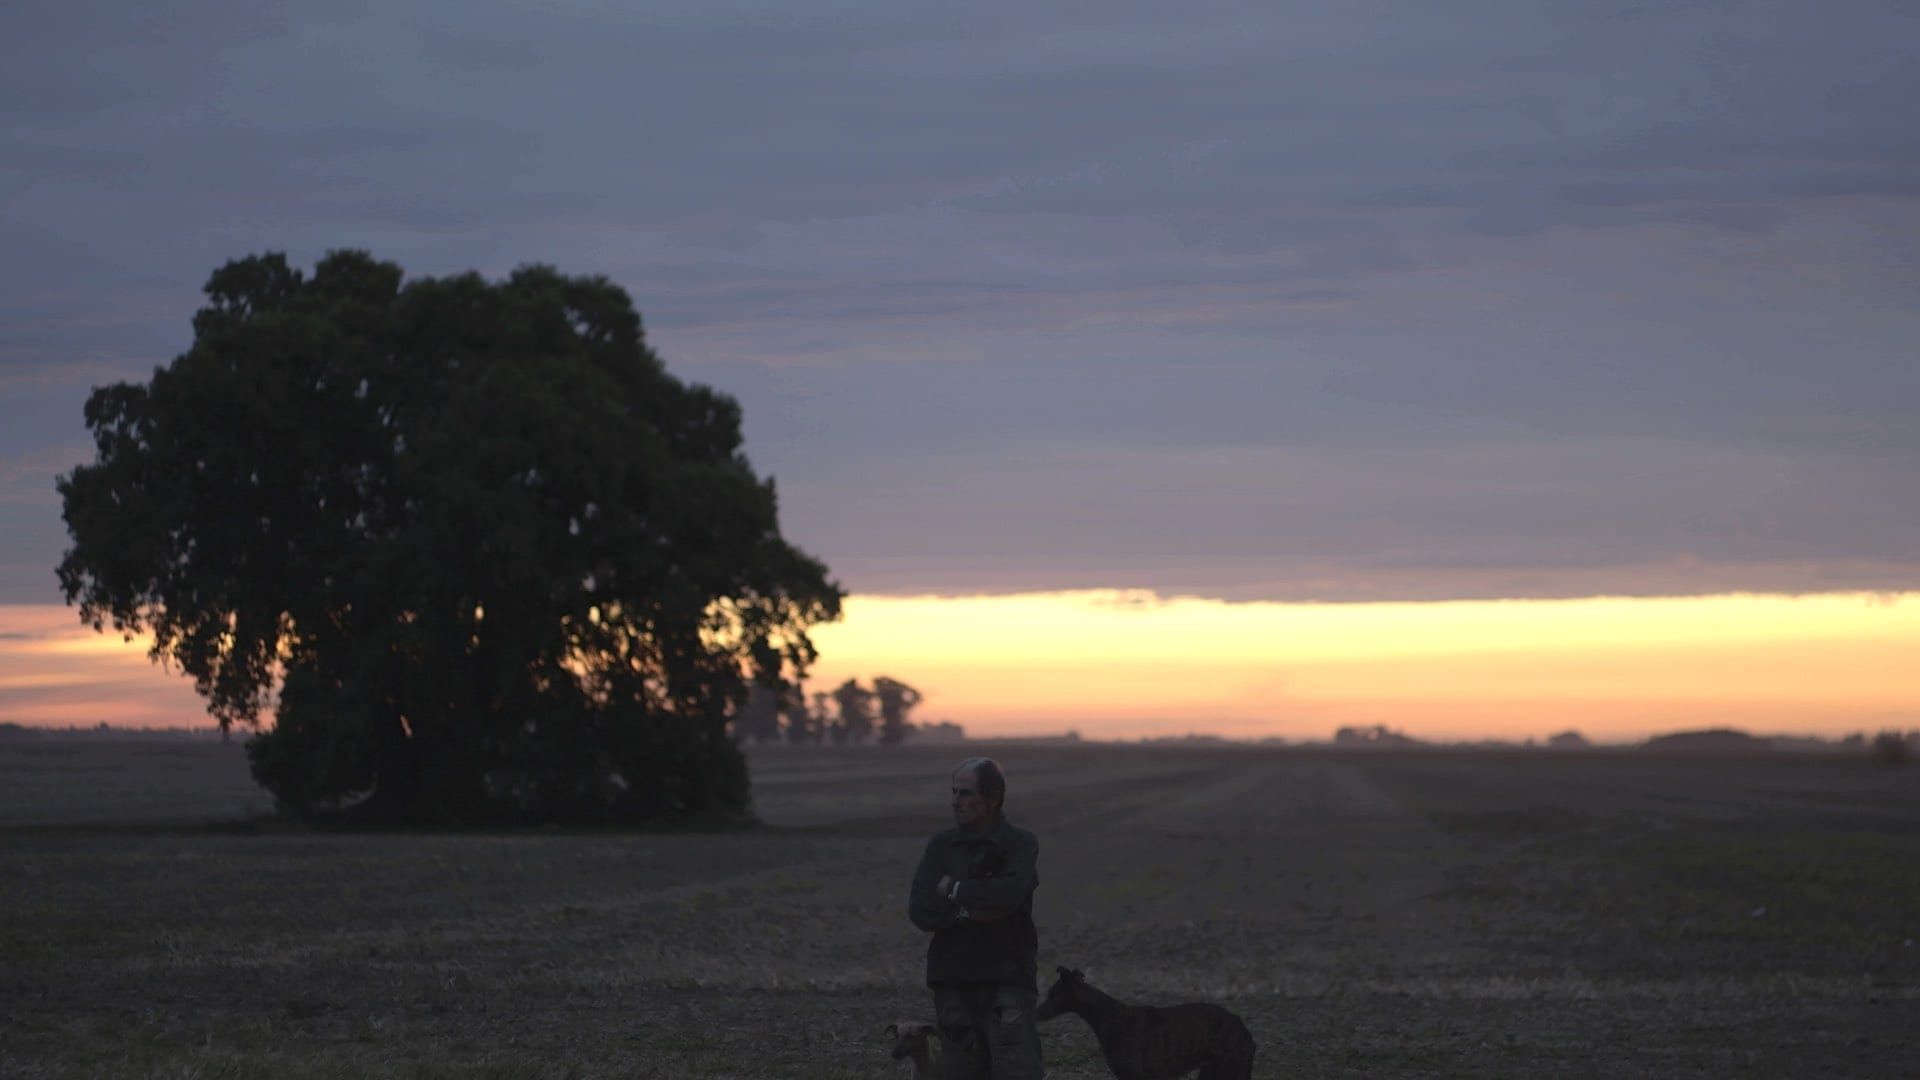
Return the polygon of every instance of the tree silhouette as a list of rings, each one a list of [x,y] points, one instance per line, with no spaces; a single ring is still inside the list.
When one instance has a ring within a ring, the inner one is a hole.
[[[1875,736],[1871,744],[1871,750],[1875,758],[1884,764],[1891,765],[1905,765],[1914,758],[1915,737],[1896,730],[1884,730]]]
[[[844,734],[844,738],[857,744],[863,743],[872,736],[874,727],[873,707],[874,693],[853,679],[849,679],[832,692],[838,711],[838,727]]]
[[[833,699],[832,695],[824,692],[812,694],[813,707],[812,712],[814,730],[818,733],[815,741],[828,740],[835,745],[844,744],[847,740],[847,729],[832,713],[829,707]]]
[[[777,685],[755,679],[749,683],[746,701],[735,716],[733,722],[734,734],[738,739],[765,742],[778,739],[781,734],[779,717],[781,696]]]
[[[769,642],[762,640],[751,643],[749,647],[751,678],[746,701],[734,719],[734,730],[737,737],[762,742],[779,739],[781,704],[786,695],[788,685],[782,677],[783,662],[778,650]]]
[[[793,684],[781,700],[782,729],[787,741],[794,745],[803,745],[821,742],[822,732],[807,704],[807,696],[802,685]]]
[[[923,699],[919,691],[909,685],[886,676],[880,676],[874,680],[874,693],[878,700],[881,717],[880,742],[889,745],[902,743],[910,732],[909,714]]]
[[[233,261],[210,276],[192,347],[146,382],[97,388],[84,409],[98,457],[59,479],[72,544],[58,570],[67,600],[93,628],[154,634],[153,657],[190,673],[222,728],[247,724],[253,774],[296,812],[357,802],[359,816],[397,821],[658,814],[744,807],[749,796],[745,762],[726,730],[728,712],[743,704],[751,649],[763,642],[797,673],[815,657],[806,629],[838,615],[841,594],[820,563],[782,540],[774,490],[741,455],[740,412],[732,398],[673,378],[647,345],[629,297],[612,283],[531,266],[495,283],[474,274],[404,282],[402,268],[355,252],[333,252],[305,276],[276,254]]]
[[[1418,741],[1390,729],[1383,724],[1363,727],[1342,727],[1335,733],[1334,742],[1335,746],[1360,747],[1410,747],[1420,745]]]

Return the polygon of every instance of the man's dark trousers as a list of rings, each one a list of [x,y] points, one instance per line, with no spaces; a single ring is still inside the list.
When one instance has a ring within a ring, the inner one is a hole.
[[[936,1018],[945,1046],[946,1080],[1039,1080],[1043,1076],[1042,1057],[1035,1016],[1037,992],[1021,987],[971,983],[934,986]]]

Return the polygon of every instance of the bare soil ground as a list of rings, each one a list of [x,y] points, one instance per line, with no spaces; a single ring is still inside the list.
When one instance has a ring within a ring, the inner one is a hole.
[[[1849,757],[1658,758],[1637,754],[1434,754],[1007,745],[992,748],[1011,776],[1010,814],[1042,837],[1041,964],[1079,966],[1100,987],[1133,1001],[1216,1000],[1242,1014],[1260,1042],[1259,1075],[1920,1076],[1920,768],[1886,769]],[[882,1026],[931,1011],[921,980],[924,938],[904,920],[905,885],[926,835],[943,826],[946,774],[961,749],[759,751],[753,760],[761,828],[721,833],[598,832],[335,834],[243,820],[266,807],[236,745],[24,739],[0,743],[0,1076],[881,1077],[905,1075],[882,1053]],[[1106,1076],[1086,1028],[1067,1017],[1042,1028],[1052,1077]]]

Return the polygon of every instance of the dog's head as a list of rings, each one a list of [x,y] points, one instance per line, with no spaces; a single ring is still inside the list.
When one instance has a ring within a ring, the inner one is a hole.
[[[889,1052],[896,1061],[908,1058],[924,1059],[928,1052],[929,1039],[936,1029],[934,1025],[901,1020],[887,1026],[885,1033],[890,1042]]]
[[[1062,966],[1057,969],[1057,978],[1035,1011],[1036,1020],[1044,1021],[1064,1013],[1076,1011],[1079,999],[1079,992],[1085,981],[1084,974],[1077,970],[1072,970]]]

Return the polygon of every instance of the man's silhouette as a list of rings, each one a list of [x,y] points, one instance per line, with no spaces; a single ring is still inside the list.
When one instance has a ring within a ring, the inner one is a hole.
[[[928,843],[910,888],[909,917],[916,926],[932,934],[927,957],[927,980],[935,995],[936,1018],[947,1049],[948,1076],[957,1080],[1036,1080],[1044,1074],[1035,1017],[1037,933],[1032,917],[1032,894],[1037,885],[1037,841],[1033,834],[1010,824],[1004,816],[1005,780],[998,764],[978,756],[962,762],[953,772],[951,798],[955,826],[934,835]]]

